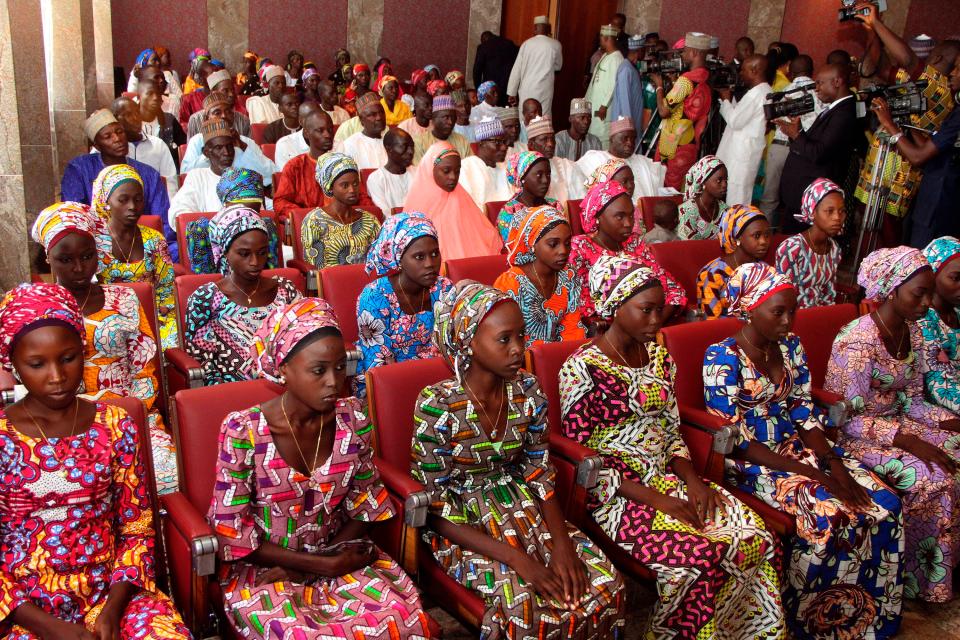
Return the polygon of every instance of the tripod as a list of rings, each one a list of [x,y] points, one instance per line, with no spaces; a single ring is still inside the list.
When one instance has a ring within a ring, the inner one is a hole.
[[[878,133],[880,143],[878,149],[878,154],[870,178],[869,193],[858,238],[854,260],[855,268],[859,265],[862,257],[869,254],[875,249],[891,187],[883,184],[891,154],[892,148],[889,137],[882,133]],[[864,245],[865,235],[867,245]]]

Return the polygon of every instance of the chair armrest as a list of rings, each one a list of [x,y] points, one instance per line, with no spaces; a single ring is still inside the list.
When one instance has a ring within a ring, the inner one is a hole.
[[[202,576],[212,575],[215,569],[218,547],[218,539],[213,529],[203,516],[201,516],[183,494],[179,492],[175,492],[158,496],[164,507],[170,524],[181,534],[184,539],[191,541],[191,551],[193,562],[193,568],[197,575]]]
[[[827,414],[827,426],[830,428],[839,428],[849,419],[848,410],[848,406],[843,396],[826,390],[815,387],[811,389],[811,397],[815,405],[824,410]]]
[[[582,445],[574,440],[555,432],[549,432],[549,446],[551,454],[556,455],[568,461],[576,467],[576,484],[586,489],[590,489],[596,486],[602,465],[602,459],[595,451]]]
[[[178,347],[165,350],[164,355],[169,365],[173,367],[188,383],[190,388],[203,386],[204,377],[201,364],[194,358],[186,353],[186,351]]]
[[[423,485],[412,478],[407,470],[400,470],[394,465],[379,457],[374,460],[381,478],[389,491],[403,499],[404,503],[404,519],[406,525],[417,528],[422,527],[426,524],[429,503],[429,499]]]
[[[737,432],[737,427],[723,418],[709,413],[707,411],[684,404],[678,406],[681,420],[690,426],[714,432],[713,451],[725,455],[731,453]]]
[[[172,265],[173,269],[174,276],[175,278],[183,275],[187,275],[189,273],[181,263],[177,262]]]
[[[287,261],[286,267],[296,269],[302,273],[306,279],[306,287],[309,292],[318,292],[318,284],[319,280],[316,268],[311,264],[300,258],[293,258]]]

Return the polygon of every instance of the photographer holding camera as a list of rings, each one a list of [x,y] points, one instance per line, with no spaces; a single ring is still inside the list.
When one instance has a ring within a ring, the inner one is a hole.
[[[800,213],[803,192],[816,178],[823,177],[842,185],[845,181],[851,158],[863,129],[857,125],[856,104],[848,85],[850,72],[846,67],[838,65],[825,65],[816,73],[815,88],[817,97],[824,106],[808,130],[802,130],[800,118],[778,121],[777,127],[789,140],[789,153],[783,166],[779,190],[780,200],[787,212],[784,221],[784,231],[788,233],[803,229],[795,223],[794,216]]]
[[[870,31],[870,38],[861,68],[861,76],[868,77],[875,76],[879,64],[881,46],[892,66],[882,79],[894,84],[926,79],[927,85],[923,92],[927,102],[927,112],[911,116],[911,125],[932,133],[941,127],[954,105],[948,78],[960,53],[960,42],[949,40],[943,41],[934,47],[924,65],[905,41],[892,32],[881,20],[873,3],[857,4],[859,12],[855,17]],[[871,191],[882,186],[889,189],[884,208],[881,242],[882,246],[896,246],[903,241],[903,218],[908,214],[922,176],[921,170],[913,166],[896,145],[888,157],[886,171],[879,171],[880,147],[888,137],[882,133],[874,137],[855,192],[855,198],[867,204]],[[881,174],[882,185],[872,184],[876,174]]]
[[[685,35],[681,58],[688,71],[682,73],[668,93],[664,96],[663,79],[659,74],[652,74],[651,79],[656,87],[657,111],[663,119],[656,159],[668,159],[664,185],[682,191],[685,174],[698,158],[700,137],[710,112],[712,97],[708,83],[707,54],[710,48],[711,35],[691,32]]]
[[[957,216],[957,204],[960,199],[960,117],[960,109],[954,108],[932,137],[913,136],[899,127],[891,115],[886,101],[880,98],[873,99],[872,108],[877,116],[881,126],[902,157],[915,167],[922,167],[923,176],[919,186],[911,219],[910,246],[921,249],[940,236],[960,234],[960,221]],[[960,100],[960,65],[955,65],[949,76],[949,83],[955,102]]]

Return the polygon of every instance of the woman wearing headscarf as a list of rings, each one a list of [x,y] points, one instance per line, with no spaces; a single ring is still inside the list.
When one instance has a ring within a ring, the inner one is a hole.
[[[570,252],[571,230],[567,219],[554,208],[548,205],[524,209],[514,217],[507,239],[507,261],[510,267],[498,277],[494,285],[517,302],[523,315],[527,348],[539,343],[583,339],[585,335],[580,308],[581,284],[573,270],[568,267]]]
[[[676,234],[683,240],[703,240],[717,237],[720,231],[717,222],[727,207],[725,202],[727,187],[727,168],[720,159],[712,155],[706,155],[689,169],[685,177],[684,190],[684,200],[679,207],[679,221]]]
[[[93,184],[93,206],[96,213],[104,222],[97,237],[100,251],[99,281],[106,284],[125,282],[149,282],[154,288],[162,349],[167,349],[177,345],[173,263],[165,239],[158,231],[137,223],[143,213],[143,182],[135,169],[125,164],[105,166]]]
[[[800,213],[796,219],[811,226],[807,230],[787,238],[776,248],[776,268],[791,280],[797,288],[799,308],[831,305],[836,302],[836,281],[841,259],[840,247],[833,238],[842,233],[846,216],[843,190],[836,184],[825,178],[818,178],[807,187],[803,194]]]
[[[236,76],[235,81],[241,95],[253,96],[256,95],[263,95],[257,65],[259,58],[256,53],[251,50],[246,50],[243,56],[243,69]]]
[[[350,83],[351,75],[346,74],[347,70],[352,70],[350,52],[343,48],[339,48],[335,53],[335,71],[328,76],[328,80],[333,82],[339,95],[342,95],[346,87]]]
[[[371,77],[371,72],[369,66],[364,63],[357,63],[352,68],[352,79],[349,85],[344,92],[339,105],[346,110],[352,116],[357,116],[357,111],[356,102],[359,97],[371,91],[369,86]]]
[[[596,184],[589,190],[581,203],[581,222],[584,233],[573,238],[569,261],[581,284],[581,302],[584,325],[595,324],[602,327],[606,323],[596,315],[589,291],[589,270],[601,256],[628,256],[650,269],[660,278],[666,295],[665,319],[670,318],[677,308],[684,308],[687,303],[685,292],[672,276],[661,268],[638,232],[634,231],[634,206],[626,187],[618,181],[610,179]]]
[[[4,620],[4,636],[11,638],[153,638],[165,640],[185,640],[191,637],[170,599],[156,589],[154,567],[154,525],[140,447],[137,426],[122,409],[77,396],[84,379],[85,322],[74,296],[62,286],[49,284],[21,284],[0,299],[0,364],[26,388],[26,397],[0,410],[0,448],[3,454],[4,481],[0,484],[0,518],[3,522],[4,552],[0,558],[0,613]]]
[[[565,521],[554,491],[555,470],[548,458],[547,403],[535,377],[521,370],[524,351],[523,318],[515,302],[496,289],[465,279],[442,296],[435,309],[434,342],[455,376],[423,389],[416,403],[411,475],[425,486],[431,507],[424,536],[437,560],[449,576],[482,597],[487,603],[479,637],[524,640],[558,637],[580,639],[621,638],[623,631],[623,583],[617,572],[595,544]]]
[[[613,157],[597,167],[583,184],[587,191],[597,184],[612,180],[616,181],[623,186],[631,200],[635,204],[634,221],[634,231],[642,237],[647,233],[644,223],[643,217],[637,205],[637,201],[634,197],[636,187],[635,176],[630,166],[622,159]]]
[[[531,151],[524,151],[507,157],[505,169],[507,181],[514,191],[513,197],[505,203],[498,214],[497,225],[502,241],[506,243],[512,221],[519,212],[527,208],[547,205],[563,213],[563,205],[555,199],[546,196],[551,182],[551,167],[548,159],[539,152]]]
[[[378,90],[382,96],[380,101],[385,111],[386,123],[387,126],[394,126],[399,125],[399,123],[412,117],[412,112],[409,106],[400,99],[403,94],[399,82],[395,76],[387,75],[381,78],[378,84]]]
[[[183,86],[183,96],[187,95],[198,89],[202,89],[206,86],[202,77],[202,71],[203,63],[211,61],[211,55],[208,50],[201,48],[194,48],[189,55],[190,65],[189,74]]]
[[[442,75],[440,70],[438,66],[434,64],[427,64],[423,69],[427,76],[428,81],[435,81],[442,80]]]
[[[410,84],[411,88],[410,93],[403,93],[401,99],[409,108],[413,113],[415,105],[414,97],[417,93],[426,93],[427,77],[427,73],[422,69],[415,69],[411,74]]]
[[[367,537],[371,526],[396,516],[373,460],[370,426],[357,398],[337,398],[346,380],[344,342],[331,306],[320,298],[305,298],[275,307],[254,336],[249,354],[257,375],[283,387],[282,394],[259,405],[229,414],[222,424],[214,495],[207,517],[220,540],[220,578],[227,617],[236,632],[246,638],[430,638],[436,625],[424,611],[414,584],[401,568]]]
[[[268,227],[258,212],[241,203],[224,207],[209,221],[209,240],[214,262],[223,277],[219,280],[201,285],[190,295],[185,313],[183,342],[187,353],[201,363],[206,385],[250,379],[256,376],[249,349],[253,335],[272,311],[300,298],[301,294],[289,280],[276,276],[267,278],[262,275],[269,255]]]
[[[138,90],[139,80],[138,75],[140,70],[148,66],[159,66],[159,57],[156,51],[151,48],[143,49],[138,55],[135,64],[132,69],[128,80],[127,93],[136,93]]]
[[[172,66],[171,55],[168,48],[162,45],[154,46],[158,62],[168,86],[168,92],[172,95],[182,95],[182,86],[180,77],[178,73]]]
[[[442,258],[435,228],[424,214],[417,212],[400,212],[387,219],[367,255],[365,272],[377,278],[363,288],[357,303],[357,318],[359,333],[358,347],[362,354],[357,366],[356,389],[358,397],[365,397],[365,371],[394,362],[435,357],[439,354],[431,341],[434,322],[433,308],[440,296],[453,286],[448,279],[439,275]]]
[[[305,61],[302,52],[295,50],[290,50],[287,55],[287,63],[285,67],[285,79],[287,87],[296,87],[299,85],[302,90],[301,78]]]
[[[418,165],[404,204],[404,210],[424,212],[436,229],[442,257],[446,260],[497,254],[502,251],[502,243],[496,230],[459,182],[461,156],[449,142],[439,141],[430,146]]]
[[[927,398],[932,402],[956,414],[960,414],[960,319],[956,310],[960,307],[960,262],[955,261],[960,255],[960,240],[951,236],[946,236],[932,241],[922,252],[934,271],[935,283],[931,306],[919,323],[922,338],[921,365]]]
[[[863,260],[856,281],[866,289],[866,297],[880,306],[844,327],[834,340],[824,386],[843,397],[849,414],[837,443],[870,468],[902,496],[905,533],[905,553],[903,561],[904,598],[921,598],[930,602],[947,602],[953,597],[953,570],[960,558],[960,481],[957,470],[960,459],[960,421],[954,413],[925,400],[921,363],[917,359],[924,346],[918,321],[926,315],[934,290],[934,275],[929,263],[918,250],[904,246],[874,251]]]
[[[733,205],[721,214],[719,240],[721,248],[721,255],[703,267],[697,275],[697,299],[699,310],[708,320],[727,315],[729,303],[724,294],[727,282],[737,267],[746,264],[761,261],[765,258],[771,237],[770,225],[762,211],[750,205]]]
[[[301,229],[301,238],[305,259],[318,269],[344,264],[358,264],[365,261],[370,246],[376,238],[381,228],[379,220],[371,213],[356,207],[360,199],[361,192],[359,170],[355,161],[348,155],[337,152],[329,152],[317,158],[315,178],[327,200],[326,204],[313,210],[304,218]]]
[[[156,404],[159,385],[154,359],[157,349],[156,336],[135,292],[131,288],[113,284],[98,284],[94,277],[100,268],[106,248],[100,239],[107,235],[106,224],[84,204],[63,201],[46,208],[37,216],[30,237],[44,249],[54,280],[74,296],[82,313],[85,333],[83,392],[90,399],[136,397],[144,403],[149,424],[158,489],[163,493],[176,490],[177,472],[174,446]]]
[[[673,387],[674,367],[668,352],[655,341],[663,320],[664,290],[657,275],[628,256],[601,256],[590,272],[590,290],[597,313],[611,325],[603,335],[583,345],[568,358],[558,373],[564,434],[598,452],[603,461],[597,486],[590,491],[589,505],[593,518],[608,536],[656,574],[658,598],[645,637],[703,638],[778,638],[784,635],[776,543],[758,515],[724,490],[698,477],[679,430],[680,420]]]

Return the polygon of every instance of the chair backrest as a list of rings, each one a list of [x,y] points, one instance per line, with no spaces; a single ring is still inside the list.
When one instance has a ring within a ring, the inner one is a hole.
[[[674,378],[674,387],[678,402],[697,408],[704,408],[702,367],[704,355],[707,347],[732,335],[738,330],[742,323],[734,318],[720,318],[713,320],[694,322],[664,327],[662,331],[663,342],[676,367],[676,374]]]
[[[276,144],[265,144],[261,145],[261,149],[264,155],[272,161],[275,161],[275,154]]]
[[[503,254],[455,259],[446,262],[446,275],[454,283],[464,279],[471,279],[487,285],[492,286],[499,275],[508,269],[506,258]]]
[[[652,230],[654,224],[654,208],[659,201],[671,201],[678,205],[682,203],[683,197],[679,195],[666,196],[640,197],[638,204],[639,213],[643,218],[644,228],[648,231]]]
[[[776,251],[779,246],[785,239],[789,237],[789,234],[776,233],[772,234],[767,253],[764,259],[765,262],[775,267],[775,261]]]
[[[485,212],[488,218],[495,228],[497,228],[498,216],[506,201],[491,201],[485,203]]]
[[[391,215],[395,215],[403,211],[403,207],[402,206],[400,207],[393,207],[391,210]]]
[[[182,165],[187,149],[187,144],[182,144],[178,146],[178,152],[179,162],[177,166]],[[182,187],[182,179],[180,183]]]
[[[414,428],[413,419],[417,398],[424,388],[452,376],[451,371],[440,357],[431,359],[411,360],[373,368],[367,371],[367,387],[370,415],[376,431],[376,449],[379,456],[401,469],[408,469],[410,465],[410,452]]]
[[[586,339],[536,344],[526,351],[527,369],[537,377],[548,402],[548,420],[551,431],[562,434],[562,419],[558,378],[560,369],[568,357],[588,340]]]
[[[383,211],[378,207],[369,204],[365,204],[362,208],[375,216],[382,225],[385,219]]]
[[[357,301],[364,287],[376,278],[367,274],[363,264],[354,265],[340,265],[324,268],[319,271],[320,294],[333,308],[340,325],[341,331],[348,348],[355,344],[359,336],[357,322]]]
[[[568,219],[569,220],[573,236],[580,235],[584,233],[582,225],[581,214],[581,206],[582,200],[568,200],[566,203],[566,211]]]
[[[154,230],[162,234],[163,232],[162,222],[160,216],[156,215],[142,215],[138,222],[139,224]]]
[[[289,210],[292,223],[292,246],[295,258],[301,260],[305,260],[301,232],[303,222],[306,217],[313,209],[311,208],[294,208]]]
[[[360,175],[361,185],[366,186],[369,176],[377,169],[373,168],[366,168],[360,170]]]
[[[262,146],[265,141],[264,137],[267,126],[267,123],[251,123],[250,128],[250,136],[257,144]]]
[[[687,240],[658,243],[649,246],[656,260],[664,270],[671,274],[682,287],[686,293],[689,306],[695,306],[697,301],[696,282],[698,273],[709,262],[720,256],[720,244],[715,238],[705,240]]]
[[[184,337],[185,315],[190,295],[199,287],[210,282],[215,282],[223,277],[221,274],[191,274],[175,277],[174,286],[177,309],[178,334],[182,343]],[[303,274],[296,269],[288,268],[277,268],[279,269],[266,270],[261,274],[265,277],[280,276],[292,282],[299,292],[306,294],[306,280]]]
[[[794,321],[793,331],[799,338],[806,352],[813,387],[823,388],[826,369],[832,349],[833,341],[841,328],[858,317],[858,308],[854,303],[828,306],[814,307],[799,310]]]
[[[192,272],[192,266],[186,233],[188,224],[201,218],[211,219],[218,212],[184,212],[176,216],[177,238],[181,249],[179,257],[179,261],[187,272]],[[260,213],[261,217],[271,219],[277,226],[278,233],[282,234],[282,225],[278,225],[276,213],[270,210],[262,210]],[[280,258],[282,262],[282,256]]]
[[[158,386],[158,396],[155,404],[156,408],[165,414],[167,406],[167,394],[163,367],[161,339],[159,329],[159,321],[157,313],[155,291],[153,284],[148,282],[136,282],[134,283],[116,283],[131,289],[136,293],[140,305],[143,309],[152,330],[156,344],[156,349],[153,360]]]
[[[181,390],[174,397],[176,435],[180,489],[201,514],[205,514],[210,506],[215,478],[215,470],[218,453],[218,440],[223,420],[229,413],[254,406],[277,396],[282,392],[282,388],[262,379]]]

